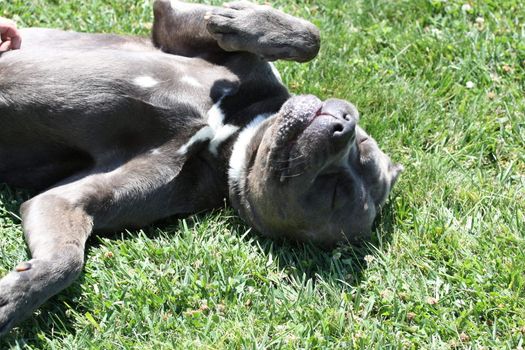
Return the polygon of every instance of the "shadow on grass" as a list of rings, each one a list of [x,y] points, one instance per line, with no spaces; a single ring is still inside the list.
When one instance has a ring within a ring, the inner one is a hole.
[[[343,244],[331,250],[324,250],[311,244],[304,244],[289,242],[276,242],[263,237],[257,237],[257,241],[266,255],[271,254],[278,263],[280,268],[286,272],[288,276],[296,280],[305,282],[310,279],[314,284],[319,280],[342,286],[348,285],[355,286],[361,282],[366,265],[365,256],[373,255],[391,240],[394,224],[395,213],[393,213],[394,207],[391,201],[383,207],[375,222],[370,239],[362,241],[358,244]]]
[[[256,244],[265,256],[271,256],[281,270],[285,272],[289,279],[305,283],[309,281],[314,284],[321,280],[342,289],[360,284],[363,278],[366,265],[365,256],[375,254],[391,240],[394,224],[394,197],[382,209],[375,222],[371,239],[359,245],[345,244],[328,251],[309,244],[301,244],[292,242],[271,240],[254,233],[242,238],[249,244]],[[74,336],[77,331],[70,311],[82,314],[91,310],[84,310],[79,302],[82,292],[82,286],[85,282],[85,276],[83,272],[80,277],[69,287],[48,301],[29,319],[23,322],[0,341],[0,348],[10,347],[21,348],[27,347],[42,348],[48,345],[46,337]],[[246,232],[249,228],[229,209],[221,209],[210,213],[201,213],[186,218],[186,222],[190,230],[199,225],[210,215],[219,214],[234,218],[231,225],[238,228],[237,232]],[[147,238],[154,239],[161,235],[163,230],[178,232],[182,228],[181,219],[175,217],[164,220],[141,230]],[[15,213],[22,201],[28,199],[28,193],[23,191],[12,191],[8,188],[0,187],[1,198],[6,210]],[[88,241],[86,252],[103,244],[102,238],[117,240],[125,239],[121,231],[110,233],[92,235]],[[140,230],[132,230],[130,236],[135,236]]]

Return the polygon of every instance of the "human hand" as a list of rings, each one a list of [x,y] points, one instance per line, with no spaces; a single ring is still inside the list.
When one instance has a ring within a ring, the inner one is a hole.
[[[8,51],[14,49],[19,49],[21,45],[21,38],[16,26],[16,23],[8,19],[0,17],[0,53]]]

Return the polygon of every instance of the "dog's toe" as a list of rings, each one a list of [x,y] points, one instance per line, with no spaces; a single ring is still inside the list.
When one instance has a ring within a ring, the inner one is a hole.
[[[233,33],[237,31],[237,27],[235,23],[235,11],[226,9],[220,9],[215,11],[207,13],[205,16],[206,23],[208,31],[212,34],[216,34]]]
[[[0,321],[0,336],[2,336],[6,334],[11,328],[12,322],[6,322],[5,324]]]
[[[0,290],[0,336],[1,336],[8,332],[11,328],[13,324],[13,309],[9,299],[7,295],[4,295]]]
[[[0,308],[4,307],[6,304],[7,306],[8,300],[5,296],[0,295]]]

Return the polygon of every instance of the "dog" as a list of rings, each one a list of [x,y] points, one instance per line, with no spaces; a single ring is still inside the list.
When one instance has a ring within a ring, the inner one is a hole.
[[[270,62],[281,59],[304,62],[314,59],[320,48],[319,31],[313,24],[266,6],[237,2],[218,7],[165,0],[155,0],[152,39],[103,34],[74,33],[51,29],[22,29],[23,48],[0,55],[0,181],[13,186],[37,189],[42,192],[21,205],[22,226],[33,259],[22,263],[0,280],[0,334],[4,334],[49,298],[71,284],[83,268],[85,243],[91,232],[140,227],[169,216],[190,214],[222,206],[226,198],[245,221],[264,236],[312,242],[327,248],[341,241],[355,241],[367,237],[380,206],[384,203],[402,168],[381,151],[374,139],[358,126],[359,113],[351,103],[337,99],[322,101],[313,95],[291,96]]]

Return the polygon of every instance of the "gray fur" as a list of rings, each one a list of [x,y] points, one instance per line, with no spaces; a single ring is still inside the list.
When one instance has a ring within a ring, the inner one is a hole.
[[[319,32],[312,24],[267,7],[238,1],[223,8],[185,4],[177,1],[157,0],[154,5],[155,17],[152,40],[106,34],[86,34],[47,29],[23,30],[24,44],[22,49],[0,55],[0,181],[16,186],[40,189],[41,193],[22,205],[21,212],[24,232],[32,257],[0,280],[0,336],[30,314],[46,300],[66,287],[78,276],[84,263],[84,244],[92,232],[142,226],[176,214],[188,214],[221,206],[227,197],[245,220],[265,235],[314,242],[325,246],[367,235],[379,206],[383,203],[399,172],[373,140],[357,127],[358,115],[352,104],[339,100],[322,101],[312,96],[290,97],[287,90],[273,73],[268,61],[279,59],[308,61],[319,51]],[[228,167],[243,159],[236,172]],[[242,132],[253,131],[249,138]]]

